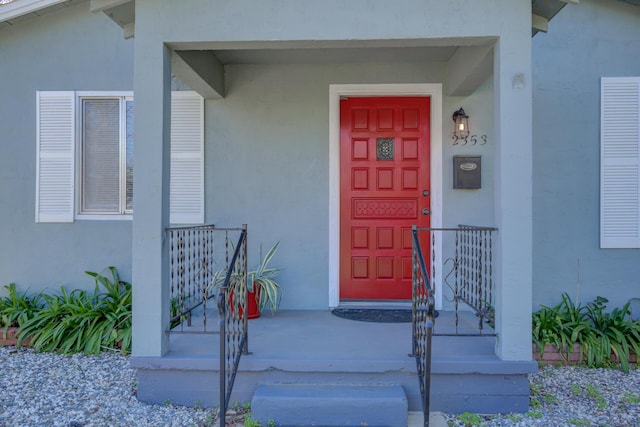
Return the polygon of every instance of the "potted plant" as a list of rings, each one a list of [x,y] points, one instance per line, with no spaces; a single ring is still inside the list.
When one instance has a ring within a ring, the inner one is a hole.
[[[268,307],[273,314],[276,311],[281,301],[280,286],[275,279],[279,274],[282,269],[270,267],[269,265],[279,246],[279,242],[276,242],[263,256],[262,245],[260,247],[259,258],[259,262],[256,268],[247,272],[247,317],[251,319],[260,317],[262,308]],[[235,274],[233,274],[229,285],[230,289],[229,300],[229,309],[233,312],[239,303],[237,299],[233,300],[235,291],[242,283],[239,277]],[[226,268],[216,272],[207,293],[212,294],[213,289],[222,287],[226,278]],[[238,312],[242,317],[242,309],[240,306]]]
[[[248,318],[256,318],[260,316],[261,310],[268,306],[272,314],[276,311],[279,306],[281,299],[280,286],[275,279],[279,274],[282,269],[270,267],[269,265],[279,246],[279,240],[269,249],[263,257],[262,249],[262,245],[260,246],[259,263],[257,268],[248,272]]]

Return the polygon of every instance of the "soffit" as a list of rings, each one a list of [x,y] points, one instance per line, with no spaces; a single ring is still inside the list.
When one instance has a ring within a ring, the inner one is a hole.
[[[579,4],[580,0],[532,0],[532,37],[540,31],[547,32],[546,27],[549,21],[568,4]],[[633,5],[640,6],[640,0],[618,0]]]
[[[536,16],[542,18],[545,25],[563,8],[565,7],[568,2],[576,3],[580,0],[575,0],[571,1],[567,0],[532,0],[532,13],[535,20]],[[542,30],[534,25],[532,25],[532,37],[540,31],[546,32],[546,30]]]
[[[14,0],[6,3],[0,4],[0,28],[7,27],[45,15],[49,13],[53,12],[82,3],[88,2],[88,0]]]

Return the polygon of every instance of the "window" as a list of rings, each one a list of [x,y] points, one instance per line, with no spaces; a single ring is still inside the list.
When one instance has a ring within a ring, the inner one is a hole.
[[[601,169],[600,222],[601,248],[640,248],[640,77],[626,77],[624,78],[602,78],[601,85]]]
[[[81,110],[80,175],[79,185],[80,189],[79,214],[133,214],[133,97],[120,97],[80,97]]]
[[[47,92],[37,92],[37,149],[36,222],[72,222],[76,219],[130,218],[133,213],[133,151],[134,101],[131,93]],[[204,101],[197,93],[184,91],[172,93],[170,205],[170,219],[172,224],[195,224],[204,222]]]

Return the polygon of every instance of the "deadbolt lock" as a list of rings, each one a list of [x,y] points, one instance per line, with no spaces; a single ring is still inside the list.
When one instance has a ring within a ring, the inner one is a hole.
[[[430,210],[426,208],[425,207],[422,211],[423,216],[424,215],[428,215],[430,214]]]

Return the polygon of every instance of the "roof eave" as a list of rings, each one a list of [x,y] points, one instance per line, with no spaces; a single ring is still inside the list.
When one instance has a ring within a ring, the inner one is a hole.
[[[5,4],[0,7],[0,22],[6,21],[34,12],[36,12],[44,8],[57,5],[58,4],[63,3],[67,0],[22,0]]]

